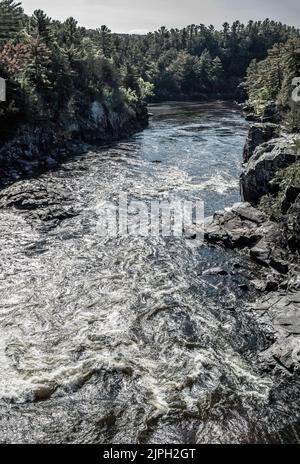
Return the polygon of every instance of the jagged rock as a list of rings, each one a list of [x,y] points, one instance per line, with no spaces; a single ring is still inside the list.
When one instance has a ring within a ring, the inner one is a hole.
[[[283,138],[274,139],[258,147],[249,161],[244,171],[241,176],[241,188],[242,198],[246,201],[252,204],[257,204],[260,198],[271,191],[271,187],[269,183],[274,177],[277,172],[295,162],[297,155],[293,147],[294,137],[288,136]]]
[[[300,196],[299,194],[294,203],[290,207],[288,211],[285,226],[287,234],[287,238],[289,247],[291,251],[295,253],[300,251]]]
[[[285,260],[280,257],[277,257],[275,253],[271,254],[269,263],[270,267],[271,267],[277,271],[281,274],[287,274],[289,270],[289,263]]]
[[[286,189],[284,193],[284,197],[281,204],[281,210],[284,215],[288,210],[295,201],[300,194],[300,188],[292,185],[289,185]]]
[[[270,255],[270,250],[267,243],[263,239],[259,244],[253,247],[250,251],[250,256],[254,261],[263,266],[268,267],[269,267]]]
[[[251,259],[262,266],[276,270],[280,274],[286,274],[289,270],[289,265],[286,258],[285,241],[280,226],[276,223],[270,221],[264,213],[253,207],[248,203],[237,203],[231,207],[215,214],[212,218],[206,219],[204,236],[208,242],[224,246],[230,248],[238,248],[248,250]]]
[[[38,221],[41,223],[47,223],[48,228],[56,225],[61,221],[77,214],[73,206],[73,199],[71,195],[64,190],[63,186],[59,187],[54,183],[53,184],[48,182],[44,184],[42,178],[29,181],[26,180],[18,182],[0,191],[0,209],[14,208],[20,211],[31,221]]]
[[[241,248],[254,246],[262,237],[263,231],[259,232],[259,227],[263,222],[267,220],[266,216],[261,212],[254,208],[249,203],[237,203],[230,208],[226,208],[224,211],[216,213],[212,218],[207,219],[205,225],[205,237],[207,241],[220,244],[232,248]]]
[[[265,106],[261,119],[263,123],[268,122],[277,124],[281,123],[283,116],[283,112],[281,107],[277,105],[274,101],[269,101]]]
[[[289,265],[286,259],[286,252],[281,246],[281,233],[277,228],[276,224],[272,224],[272,226],[268,230],[263,238],[258,242],[256,246],[252,247],[250,251],[250,256],[254,261],[263,266],[272,268],[281,274],[287,274],[289,270]]]
[[[253,222],[257,224],[261,224],[265,222],[267,218],[266,214],[259,210],[246,203],[236,203],[236,204],[232,206],[231,210],[242,219],[247,220]]]
[[[243,158],[244,162],[247,162],[252,156],[256,148],[260,145],[268,141],[274,137],[278,137],[280,130],[280,126],[276,124],[270,123],[257,123],[250,126],[246,142],[244,149]]]
[[[286,369],[291,373],[300,367],[300,290],[295,293],[289,289],[283,293],[276,291],[249,305],[257,316],[257,321],[261,320],[261,313],[264,313],[263,325],[268,324],[273,333],[273,342],[269,348],[260,354],[262,362],[267,363],[272,368],[276,367],[280,369]]]

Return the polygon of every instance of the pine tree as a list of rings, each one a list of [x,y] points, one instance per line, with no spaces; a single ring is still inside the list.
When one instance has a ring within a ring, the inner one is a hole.
[[[50,42],[51,34],[51,20],[43,11],[39,9],[40,10],[35,10],[31,18],[30,19],[30,26],[31,34],[36,37],[41,39],[48,43]]]
[[[12,38],[20,31],[23,26],[23,22],[24,16],[23,11],[21,7],[21,3],[17,3],[12,0],[2,0],[0,3],[0,44]]]

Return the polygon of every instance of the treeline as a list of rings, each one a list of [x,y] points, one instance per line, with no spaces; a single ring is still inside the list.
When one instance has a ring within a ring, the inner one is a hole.
[[[249,21],[246,26],[237,21],[230,25],[226,22],[220,31],[215,29],[212,25],[208,27],[202,24],[198,25],[191,25],[182,29],[168,29],[161,27],[158,31],[142,36],[112,37],[111,48],[118,60],[124,63],[129,62],[135,67],[137,72],[146,80],[154,83],[156,96],[161,99],[182,96],[191,97],[198,94],[214,94],[218,93],[232,95],[245,76],[248,66],[253,59],[259,61],[265,58],[269,49],[276,43],[284,43],[291,37],[299,37],[299,31],[294,28],[267,19],[262,22]]]
[[[1,125],[9,126],[17,121],[32,120],[58,121],[61,114],[67,109],[69,113],[82,111],[83,106],[95,100],[105,103],[107,109],[118,112],[121,110],[134,111],[151,92],[152,86],[139,76],[132,72],[130,66],[122,66],[106,48],[107,27],[102,27],[92,33],[80,27],[75,19],[70,17],[65,22],[53,21],[42,11],[37,9],[31,17],[25,15],[20,4],[10,0],[1,0],[0,5],[0,76],[7,80],[7,103],[0,106]]]
[[[256,91],[262,94],[255,86],[255,73],[263,74],[263,64],[258,64],[267,57],[268,52],[274,45],[279,44],[272,50],[280,50],[287,44],[292,44],[299,35],[299,31],[281,23],[268,20],[255,22],[251,20],[246,26],[237,21],[232,24],[225,23],[220,31],[211,26],[191,25],[182,29],[169,29],[162,27],[157,31],[143,36],[137,35],[114,34],[105,26],[92,30],[79,27],[77,21],[71,17],[63,22],[50,19],[43,11],[37,9],[31,17],[25,15],[20,4],[10,0],[1,0],[0,5],[0,75],[8,80],[8,104],[0,109],[7,119],[30,117],[55,120],[64,108],[76,112],[83,98],[87,102],[96,99],[103,102],[111,109],[118,112],[122,108],[132,112],[144,99],[193,98],[212,96],[233,96],[237,87],[245,78],[248,66],[252,62],[247,81],[251,102]],[[282,60],[279,56],[273,60]]]

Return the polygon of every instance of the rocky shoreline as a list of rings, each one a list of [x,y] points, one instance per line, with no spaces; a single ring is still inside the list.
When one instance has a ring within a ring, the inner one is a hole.
[[[281,221],[274,221],[257,206],[264,195],[271,193],[274,188],[270,182],[279,171],[298,161],[298,153],[293,147],[296,138],[300,140],[299,134],[287,135],[276,120],[251,123],[244,151],[244,164],[240,182],[243,201],[215,214],[206,220],[205,229],[205,239],[210,244],[232,249],[244,254],[261,266],[262,276],[251,283],[262,295],[248,306],[253,315],[272,335],[273,342],[269,348],[260,355],[265,369],[267,364],[271,369],[288,372],[288,375],[299,371],[300,359],[300,284],[299,241],[300,221],[300,192],[296,187],[290,186],[286,188],[281,205],[284,214]]]
[[[82,108],[82,112],[74,113],[67,112],[60,115],[59,122],[39,121],[29,122],[18,127],[13,136],[0,147],[0,189],[25,178],[29,178],[44,171],[55,167],[69,156],[86,152],[94,145],[121,139],[144,129],[148,124],[149,117],[146,105],[141,103],[137,105],[135,111],[124,108],[118,112],[110,110],[102,103],[95,100],[92,104]]]

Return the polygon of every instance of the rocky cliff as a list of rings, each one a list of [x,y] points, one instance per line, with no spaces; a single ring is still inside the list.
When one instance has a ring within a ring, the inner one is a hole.
[[[250,127],[244,151],[244,165],[241,177],[241,192],[243,201],[215,214],[206,220],[205,237],[209,243],[233,249],[244,254],[261,266],[262,274],[248,284],[257,290],[258,294],[257,300],[248,307],[254,316],[271,334],[273,341],[268,349],[260,354],[264,368],[269,367],[278,371],[286,371],[290,374],[299,370],[300,362],[300,267],[299,259],[300,245],[300,184],[297,176],[290,176],[288,183],[281,182],[280,187],[273,180],[279,173],[298,164],[300,134],[286,134],[277,123],[271,121],[254,123]],[[264,198],[270,198],[277,208],[278,214],[276,219],[262,207]]]
[[[66,111],[59,115],[56,120],[49,120],[42,119],[29,121],[19,126],[12,137],[0,146],[0,187],[25,177],[31,176],[44,169],[52,168],[69,153],[77,153],[85,151],[87,144],[94,144],[117,139],[127,136],[146,127],[148,123],[148,114],[146,106],[142,104],[137,105],[135,109],[123,107],[118,111],[109,110],[102,102],[95,101],[84,105],[76,111]]]

